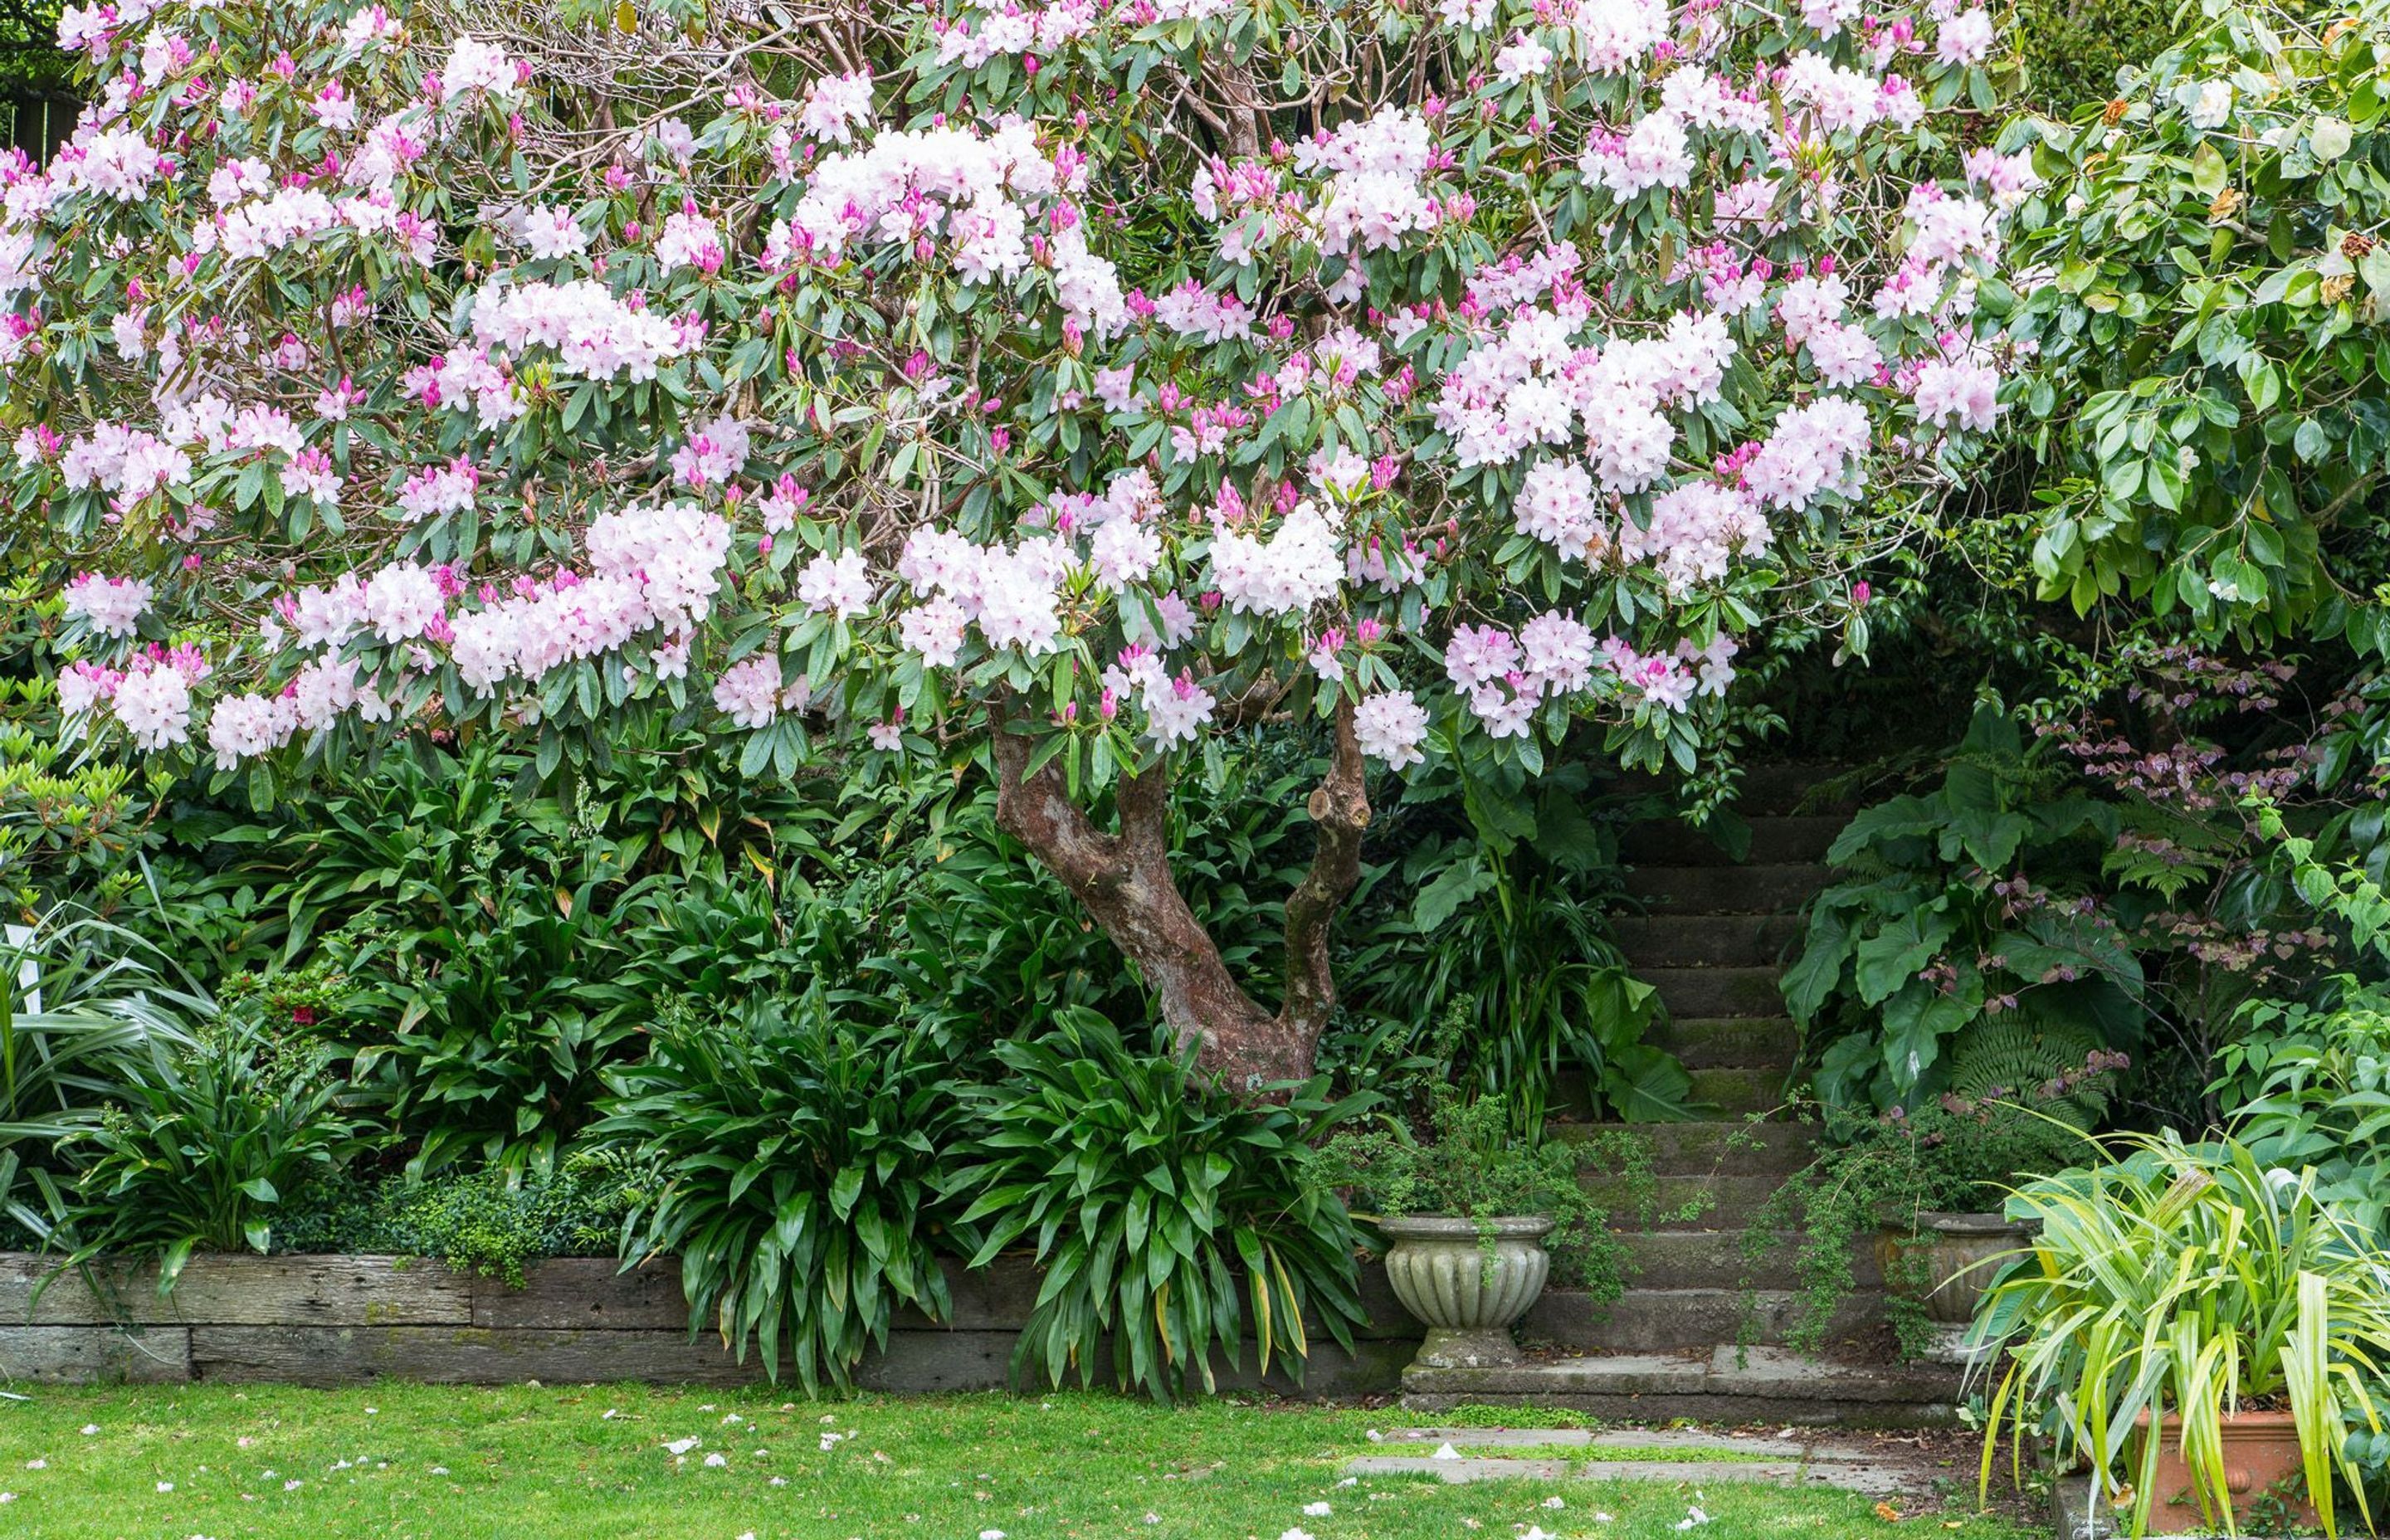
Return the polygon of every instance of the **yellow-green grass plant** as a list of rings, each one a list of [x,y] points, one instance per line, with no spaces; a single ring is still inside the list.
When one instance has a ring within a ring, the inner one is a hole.
[[[2165,1418],[2178,1418],[2178,1444],[2204,1522],[2234,1529],[2222,1446],[2224,1420],[2245,1407],[2279,1399],[2293,1411],[2309,1496],[2328,1534],[2338,1534],[2332,1478],[2337,1469],[2365,1502],[2343,1443],[2352,1422],[2380,1431],[2383,1410],[2368,1382],[2390,1354],[2390,1260],[2368,1233],[2317,1193],[2313,1171],[2265,1168],[2246,1147],[2228,1138],[2192,1146],[2171,1133],[2110,1140],[2120,1160],[2027,1183],[2009,1199],[2009,1214],[2040,1221],[2040,1234],[1980,1305],[1971,1340],[2002,1347],[1985,1370],[1998,1380],[1985,1418],[1981,1484],[1987,1493],[1994,1454],[2003,1430],[2019,1445],[2036,1419],[2063,1455],[2081,1455],[2114,1496],[2121,1460],[2137,1459],[2130,1500],[2132,1534],[2147,1533]]]

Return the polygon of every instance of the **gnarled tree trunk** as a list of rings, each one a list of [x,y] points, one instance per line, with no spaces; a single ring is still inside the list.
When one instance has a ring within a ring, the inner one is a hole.
[[[1069,796],[1061,775],[1052,763],[1029,771],[1033,742],[996,718],[993,741],[998,778],[997,822],[1060,879],[1155,991],[1165,1022],[1178,1038],[1201,1043],[1200,1064],[1240,1091],[1309,1076],[1335,997],[1329,945],[1333,917],[1358,882],[1360,837],[1369,819],[1362,760],[1348,702],[1338,710],[1331,765],[1306,804],[1319,841],[1310,868],[1287,901],[1282,1005],[1273,1012],[1241,989],[1176,886],[1169,865],[1167,768],[1124,779],[1117,791],[1118,830],[1101,830]]]

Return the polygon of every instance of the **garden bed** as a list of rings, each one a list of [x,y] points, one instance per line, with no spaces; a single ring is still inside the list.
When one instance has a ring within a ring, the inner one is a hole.
[[[610,1258],[557,1258],[530,1264],[522,1289],[426,1260],[384,1256],[205,1254],[191,1259],[172,1295],[159,1296],[149,1265],[61,1277],[33,1300],[56,1258],[0,1251],[0,1380],[58,1383],[222,1381],[340,1385],[389,1378],[440,1383],[641,1381],[733,1385],[765,1380],[757,1358],[739,1363],[711,1332],[691,1341],[677,1265],[658,1263],[622,1272]],[[884,1351],[866,1357],[855,1377],[859,1386],[898,1392],[990,1389],[1007,1384],[1012,1351],[1036,1299],[1039,1273],[1025,1258],[1000,1258],[983,1270],[947,1270],[953,1318],[942,1324],[901,1311]],[[1394,1391],[1420,1333],[1390,1295],[1381,1267],[1366,1265],[1361,1279],[1370,1319],[1348,1353],[1316,1332],[1305,1383],[1299,1388],[1274,1365],[1266,1382],[1275,1390],[1339,1396]],[[1241,1367],[1218,1366],[1222,1384],[1256,1383],[1250,1349]]]

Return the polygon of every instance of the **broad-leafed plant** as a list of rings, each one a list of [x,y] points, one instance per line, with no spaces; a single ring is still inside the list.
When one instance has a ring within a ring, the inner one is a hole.
[[[2040,361],[2011,387],[2044,467],[2041,505],[2026,519],[1981,525],[1985,549],[2030,542],[2031,576],[2041,598],[2161,617],[2180,635],[2268,641],[2340,637],[2378,657],[2385,639],[2372,589],[2384,574],[2373,501],[2390,456],[2390,356],[2381,334],[2390,305],[2390,254],[2380,236],[2390,209],[2382,77],[2390,65],[2390,9],[2375,0],[2335,7],[2207,0],[2182,9],[2173,44],[2103,99],[2075,103],[2066,122],[2024,119],[2009,129],[2002,148],[2026,153],[2045,186],[2021,188],[2020,294],[1995,296],[2011,336],[2035,345]]]
[[[1248,1334],[1257,1374],[1278,1367],[1300,1380],[1317,1326],[1349,1351],[1352,1328],[1365,1319],[1357,1296],[1356,1236],[1342,1201],[1307,1177],[1311,1141],[1374,1098],[1327,1099],[1319,1084],[1283,1088],[1284,1100],[1243,1103],[1198,1072],[1189,1052],[1138,1052],[1092,1012],[1071,1011],[1046,1038],[996,1045],[996,1079],[975,1098],[983,1129],[952,1185],[971,1200],[964,1220],[984,1226],[974,1265],[1019,1245],[1032,1249],[1043,1271],[1038,1298],[1014,1353],[1015,1375],[1059,1386],[1073,1374],[1088,1385],[1103,1375],[1163,1400],[1217,1387],[1216,1367],[1242,1368]]]
[[[80,1165],[64,1233],[73,1249],[65,1264],[77,1267],[100,1258],[156,1258],[160,1293],[170,1292],[195,1251],[267,1251],[287,1202],[308,1182],[338,1173],[359,1148],[359,1126],[339,1106],[340,1083],[329,1073],[321,1049],[277,1044],[253,1022],[226,1018],[200,1033],[186,1049],[153,1045],[146,1072],[124,1085],[96,1123],[71,1135],[68,1148]]]
[[[0,931],[0,1216],[35,1235],[45,1234],[65,1210],[67,1199],[57,1184],[65,1163],[58,1147],[67,1136],[94,1127],[105,1109],[156,1074],[164,1056],[189,1044],[191,1029],[212,1009],[161,950],[122,928],[61,906],[27,927]]]
[[[789,1004],[759,999],[726,1019],[670,1007],[655,1024],[646,1060],[610,1072],[620,1098],[590,1134],[662,1173],[661,1186],[640,1197],[623,1226],[625,1259],[678,1256],[694,1336],[711,1324],[742,1363],[752,1352],[773,1379],[791,1371],[807,1392],[846,1386],[867,1349],[884,1346],[896,1312],[910,1306],[934,1321],[949,1315],[949,1294],[939,1259],[962,1250],[969,1232],[949,1237],[944,1174],[966,1117],[951,1059],[932,1038],[900,1028],[862,1025],[835,1014],[816,991]]]
[[[2092,796],[2037,745],[2028,748],[2013,717],[1988,706],[1979,711],[1936,788],[1863,809],[1838,836],[1827,854],[1840,879],[1812,901],[1802,953],[1782,979],[1788,1008],[1804,1026],[1821,1098],[1833,1107],[1912,1105],[1949,1082],[1953,1041],[2011,1012],[2095,1033],[2100,1045],[2137,1044],[2145,982],[2139,959],[2110,914],[2080,899],[2092,887],[2119,825],[2119,809]]]

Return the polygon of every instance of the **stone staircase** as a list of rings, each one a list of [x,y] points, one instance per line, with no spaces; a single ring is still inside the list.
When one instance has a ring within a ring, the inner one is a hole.
[[[1871,1257],[1861,1259],[1859,1291],[1835,1318],[1829,1361],[1807,1360],[1781,1347],[1794,1305],[1793,1236],[1785,1236],[1755,1266],[1742,1255],[1749,1219],[1812,1154],[1811,1126],[1765,1118],[1781,1106],[1799,1043],[1777,982],[1801,934],[1800,908],[1830,878],[1823,857],[1851,810],[1813,811],[1801,803],[1823,767],[1792,764],[1754,769],[1740,809],[1752,827],[1748,852],[1740,863],[1681,825],[1646,824],[1621,841],[1640,914],[1613,920],[1613,930],[1637,976],[1657,986],[1671,1019],[1662,1040],[1692,1072],[1696,1098],[1712,1106],[1702,1121],[1635,1127],[1655,1145],[1656,1208],[1666,1213],[1698,1202],[1700,1215],[1643,1228],[1625,1211],[1628,1194],[1597,1162],[1587,1161],[1587,1187],[1610,1200],[1632,1265],[1625,1296],[1604,1308],[1581,1290],[1550,1288],[1522,1324],[1520,1336],[1537,1354],[1519,1367],[1407,1371],[1405,1402],[1428,1410],[1472,1402],[1557,1406],[1621,1418],[1901,1425],[1949,1421],[1957,1385],[1953,1370],[1899,1365],[1892,1352]],[[1609,1124],[1555,1124],[1556,1136],[1589,1139]]]

